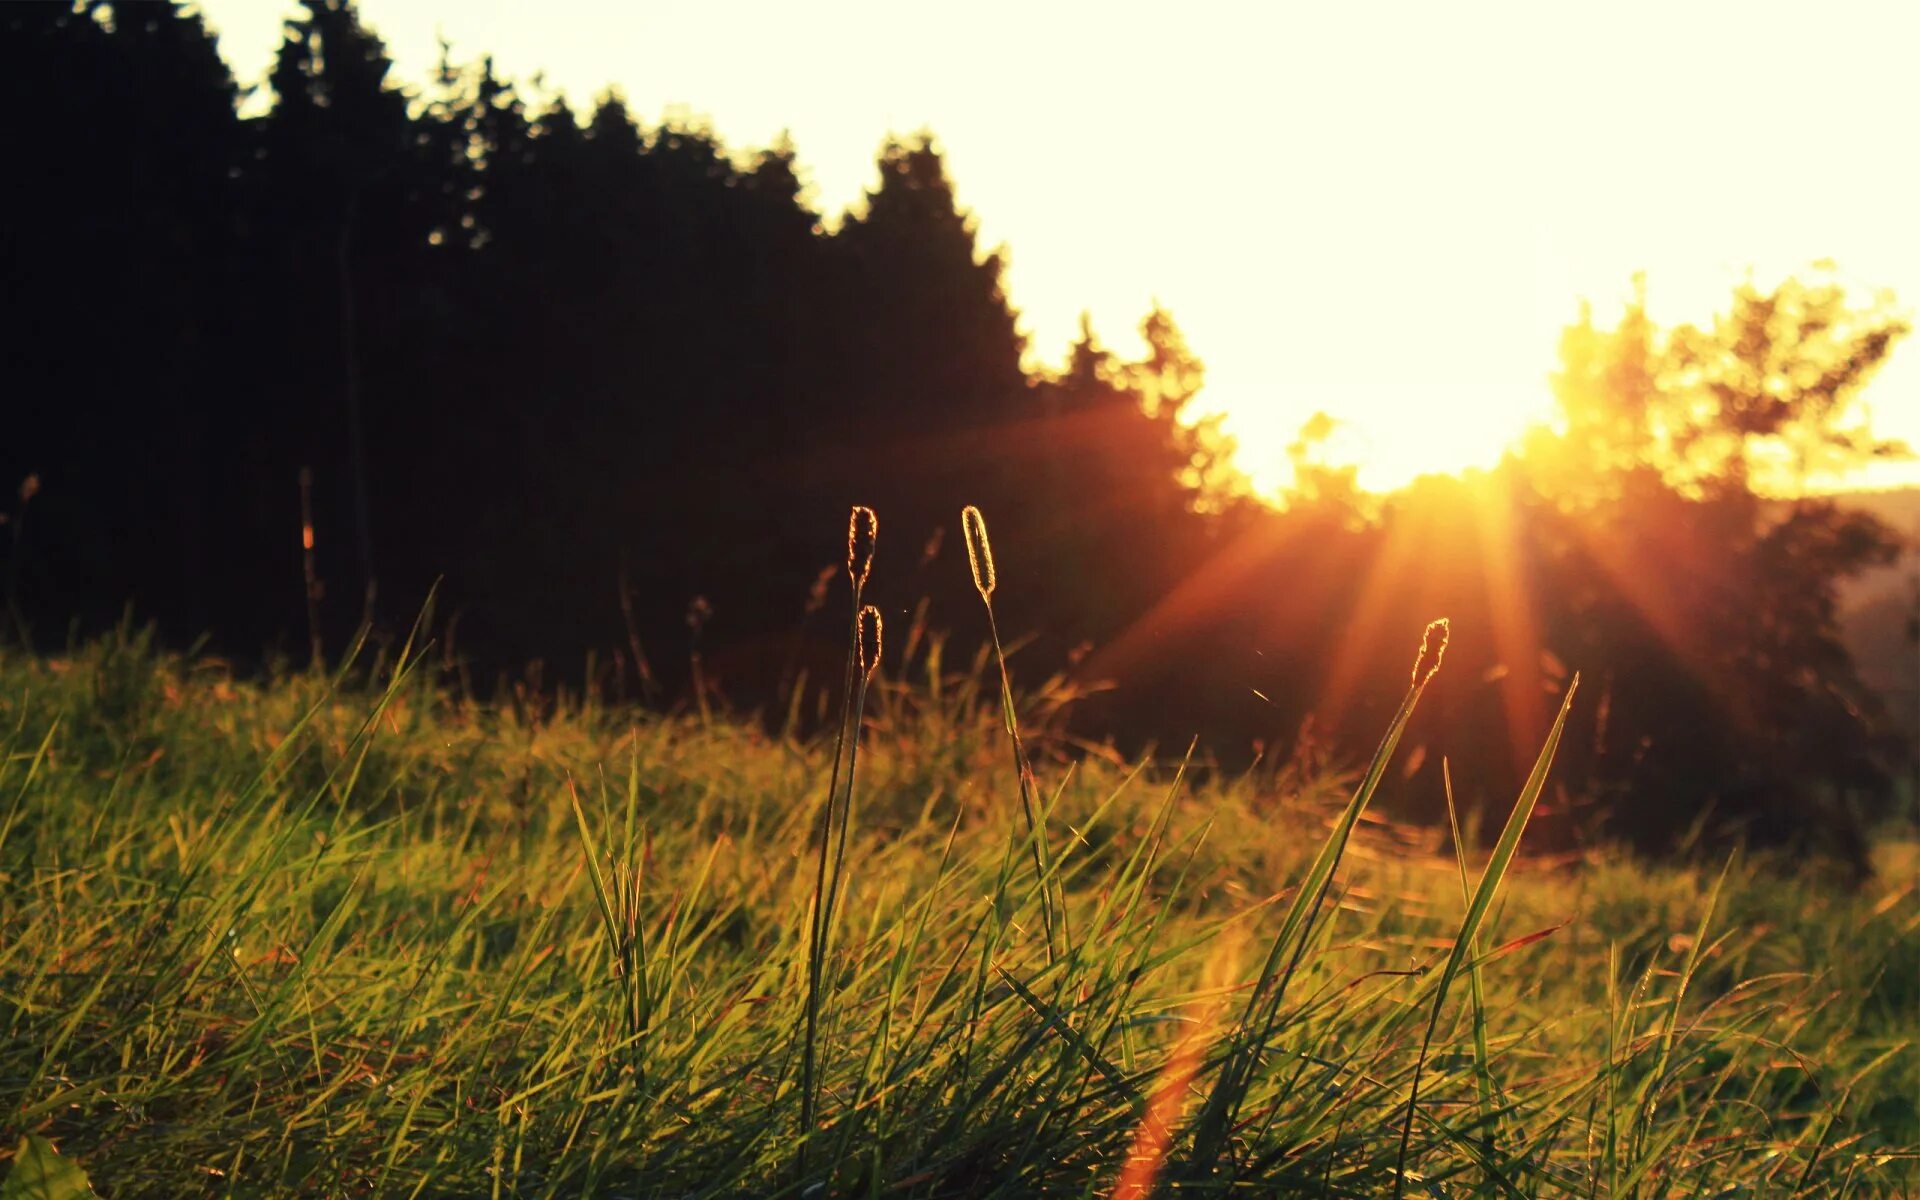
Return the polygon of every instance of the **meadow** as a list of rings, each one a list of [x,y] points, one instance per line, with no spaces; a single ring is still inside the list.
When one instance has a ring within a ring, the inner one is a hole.
[[[1164,753],[1136,760],[1050,736],[1044,690],[1018,694],[988,655],[955,664],[937,637],[848,670],[851,737],[782,734],[716,709],[655,713],[579,693],[472,700],[427,643],[362,651],[331,673],[282,669],[244,677],[213,657],[167,654],[126,629],[55,658],[0,657],[0,1109],[5,1197],[258,1195],[495,1197],[1296,1195],[1469,1197],[1894,1196],[1920,1189],[1920,908],[1911,843],[1885,842],[1877,876],[1858,889],[1752,854],[1700,866],[1648,865],[1610,851],[1530,858],[1523,827],[1550,766],[1458,856],[1448,832],[1400,828],[1365,810],[1398,730],[1353,770],[1303,757],[1228,776]],[[1438,655],[1409,644],[1411,707]]]

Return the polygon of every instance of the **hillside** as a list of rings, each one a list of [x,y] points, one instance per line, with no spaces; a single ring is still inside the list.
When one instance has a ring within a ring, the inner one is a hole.
[[[817,1056],[805,1056],[818,829],[834,744],[780,740],[717,716],[659,716],[561,696],[483,709],[432,683],[424,666],[378,686],[302,675],[249,684],[214,661],[167,660],[123,639],[56,661],[0,660],[0,1102],[16,1172],[78,1166],[104,1195],[789,1196],[1146,1195],[1156,1180],[1196,1193],[1394,1195],[1451,1196],[1893,1195],[1916,1180],[1920,918],[1909,847],[1882,845],[1882,876],[1857,894],[1739,857],[1717,872],[1637,865],[1607,853],[1553,863],[1474,856],[1476,929],[1451,852],[1413,833],[1363,819],[1340,856],[1336,821],[1356,781],[1305,763],[1182,781],[1174,763],[1065,758],[1032,728],[1059,928],[1053,939],[994,695],[965,677],[910,687],[880,676],[865,706],[836,934],[821,955]]]

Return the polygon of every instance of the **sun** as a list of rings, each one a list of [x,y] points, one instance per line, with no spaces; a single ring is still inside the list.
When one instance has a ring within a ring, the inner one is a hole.
[[[1474,395],[1444,387],[1427,394],[1354,393],[1312,408],[1298,401],[1202,395],[1222,417],[1222,426],[1236,441],[1235,461],[1263,497],[1283,494],[1293,477],[1291,449],[1300,441],[1303,426],[1316,412],[1325,412],[1333,421],[1329,434],[1310,448],[1311,461],[1332,466],[1356,466],[1359,486],[1372,493],[1385,494],[1400,490],[1422,475],[1453,474],[1493,466],[1535,425],[1549,418],[1550,398],[1544,375],[1537,389],[1513,388]]]

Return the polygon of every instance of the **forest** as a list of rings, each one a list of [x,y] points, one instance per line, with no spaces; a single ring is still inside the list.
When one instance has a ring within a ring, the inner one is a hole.
[[[795,145],[743,150],[693,122],[644,123],[609,89],[585,112],[479,58],[406,82],[349,0],[303,0],[258,103],[250,105],[191,7],[83,2],[0,9],[0,80],[19,183],[0,190],[5,269],[4,573],[7,641],[49,655],[126,621],[239,663],[329,663],[365,623],[377,645],[401,640],[433,594],[436,672],[468,693],[534,706],[560,690],[810,728],[826,723],[838,662],[841,535],[849,505],[871,506],[887,531],[870,592],[902,650],[886,667],[904,680],[979,669],[986,630],[961,546],[960,510],[978,505],[995,534],[998,618],[1041,750],[1105,743],[1235,768],[1364,756],[1402,689],[1407,651],[1431,618],[1451,619],[1452,648],[1381,802],[1394,813],[1440,821],[1444,762],[1468,808],[1505,805],[1525,776],[1572,674],[1584,675],[1536,836],[1568,847],[1613,837],[1660,854],[1744,840],[1805,850],[1860,873],[1876,823],[1895,811],[1912,762],[1912,722],[1894,719],[1839,635],[1839,589],[1896,561],[1903,538],[1870,512],[1807,492],[1808,476],[1904,451],[1859,423],[1856,399],[1909,329],[1895,301],[1845,289],[1817,264],[1779,286],[1738,288],[1712,322],[1658,327],[1641,304],[1566,329],[1552,386],[1560,415],[1495,468],[1374,497],[1325,454],[1328,417],[1302,427],[1286,496],[1253,495],[1203,402],[1204,361],[1167,310],[1142,313],[1140,358],[1111,353],[1088,326],[1057,367],[1027,341],[1003,283],[1004,251],[980,245],[929,131],[884,141],[871,193],[845,214],[817,211]]]

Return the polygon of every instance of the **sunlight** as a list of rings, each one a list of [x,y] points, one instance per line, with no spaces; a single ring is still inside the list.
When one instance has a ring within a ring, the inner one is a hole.
[[[1343,625],[1342,631],[1330,654],[1328,672],[1316,711],[1329,728],[1340,730],[1360,692],[1366,666],[1384,638],[1391,636],[1385,621],[1399,595],[1420,581],[1422,555],[1432,549],[1424,513],[1417,520],[1396,524],[1388,532],[1384,547],[1373,561],[1359,591],[1357,606]]]
[[[1530,748],[1545,734],[1546,710],[1537,667],[1545,647],[1541,638],[1534,597],[1525,576],[1508,477],[1492,474],[1478,481],[1471,498],[1489,610],[1494,618],[1492,632],[1494,645],[1504,672],[1500,679],[1501,699],[1516,774],[1525,775]]]
[[[1459,474],[1470,469],[1493,467],[1529,426],[1548,417],[1549,398],[1543,372],[1536,391],[1515,389],[1504,396],[1494,392],[1481,401],[1424,393],[1355,393],[1337,402],[1335,431],[1321,447],[1320,460],[1332,467],[1357,466],[1359,486],[1378,495],[1398,490],[1424,474]],[[1261,494],[1283,492],[1292,478],[1287,449],[1299,436],[1304,416],[1296,406],[1273,402],[1237,402],[1232,396],[1208,392],[1200,398],[1225,414],[1224,429],[1238,441],[1236,459]]]

